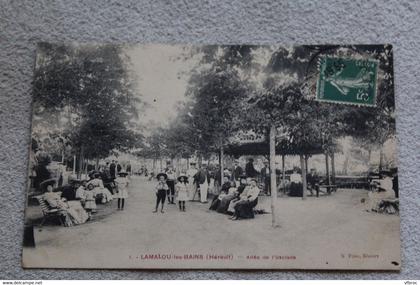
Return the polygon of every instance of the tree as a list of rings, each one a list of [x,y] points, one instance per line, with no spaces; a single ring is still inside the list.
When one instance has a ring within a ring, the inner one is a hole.
[[[142,137],[135,132],[136,124],[133,119],[137,118],[138,106],[141,106],[141,102],[135,94],[132,77],[128,70],[128,59],[124,54],[120,46],[111,45],[95,46],[57,45],[44,43],[39,45],[34,80],[34,117],[38,119],[34,123],[41,126],[53,118],[59,127],[58,132],[63,133],[68,137],[75,152],[79,152],[80,160],[87,158],[103,158],[107,156],[114,150],[125,150],[141,143]]]

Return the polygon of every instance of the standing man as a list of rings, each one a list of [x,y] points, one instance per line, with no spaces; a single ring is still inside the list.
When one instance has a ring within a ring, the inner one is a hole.
[[[122,169],[122,167],[117,161],[117,167],[116,165],[117,171],[117,173],[120,173]]]
[[[112,180],[115,180],[116,176],[116,165],[114,160],[113,159],[109,167],[109,169],[110,175]]]
[[[200,191],[200,199],[201,203],[207,203],[207,194],[209,183],[209,177],[206,165],[202,165],[199,170],[195,176],[195,182],[196,180],[199,185]]]
[[[271,194],[270,176],[270,168],[269,170],[268,162],[264,162],[264,167],[261,169],[260,174],[261,180],[264,184],[264,191],[266,195],[270,196]]]
[[[256,177],[258,173],[256,169],[255,170],[253,163],[254,161],[251,157],[246,165],[245,170],[245,172],[247,177],[250,177],[254,178]]]
[[[168,186],[167,195],[168,204],[176,204],[174,203],[175,189],[175,173],[172,167],[173,166],[169,166],[166,172],[167,178],[166,182]]]
[[[130,177],[132,173],[132,168],[130,163],[129,161],[126,167],[126,172],[127,172]]]
[[[243,170],[241,166],[240,168],[238,161],[235,161],[233,170],[232,174],[233,172],[233,179],[236,183],[238,186],[239,184],[240,179],[243,174]]]

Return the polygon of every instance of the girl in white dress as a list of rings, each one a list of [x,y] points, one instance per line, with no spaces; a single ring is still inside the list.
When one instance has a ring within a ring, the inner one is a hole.
[[[123,210],[124,208],[125,199],[128,198],[128,189],[129,181],[127,177],[128,173],[124,172],[121,172],[117,175],[119,175],[115,180],[116,183],[118,188],[118,192],[116,196],[118,199],[118,210]]]
[[[185,204],[189,197],[188,196],[188,178],[186,175],[182,175],[177,178],[178,182],[176,185],[176,191],[177,199],[179,206],[179,210],[185,212]]]

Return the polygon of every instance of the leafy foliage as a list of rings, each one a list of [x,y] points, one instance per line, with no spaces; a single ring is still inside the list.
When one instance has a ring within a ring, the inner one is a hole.
[[[137,118],[137,108],[141,102],[134,93],[133,82],[126,68],[128,60],[124,56],[120,47],[113,45],[79,47],[74,45],[64,45],[40,44],[35,73],[34,84],[34,116],[37,120],[35,125],[44,126],[44,131],[48,126],[48,122],[61,127],[56,131],[64,134],[75,150],[83,147],[86,158],[102,158],[107,156],[114,150],[126,150],[141,143],[142,137],[134,131],[135,125],[133,119]]]

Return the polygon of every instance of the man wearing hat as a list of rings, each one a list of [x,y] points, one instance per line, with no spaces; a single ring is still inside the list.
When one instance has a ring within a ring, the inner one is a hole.
[[[198,183],[200,191],[200,199],[201,203],[207,203],[207,194],[209,183],[209,174],[207,168],[207,166],[203,164],[200,168],[199,170],[194,177],[195,181]]]
[[[240,168],[238,161],[235,161],[233,170],[232,174],[233,172],[233,179],[238,185],[239,183],[238,184],[239,181],[242,174],[243,176],[243,170],[241,166]]]

